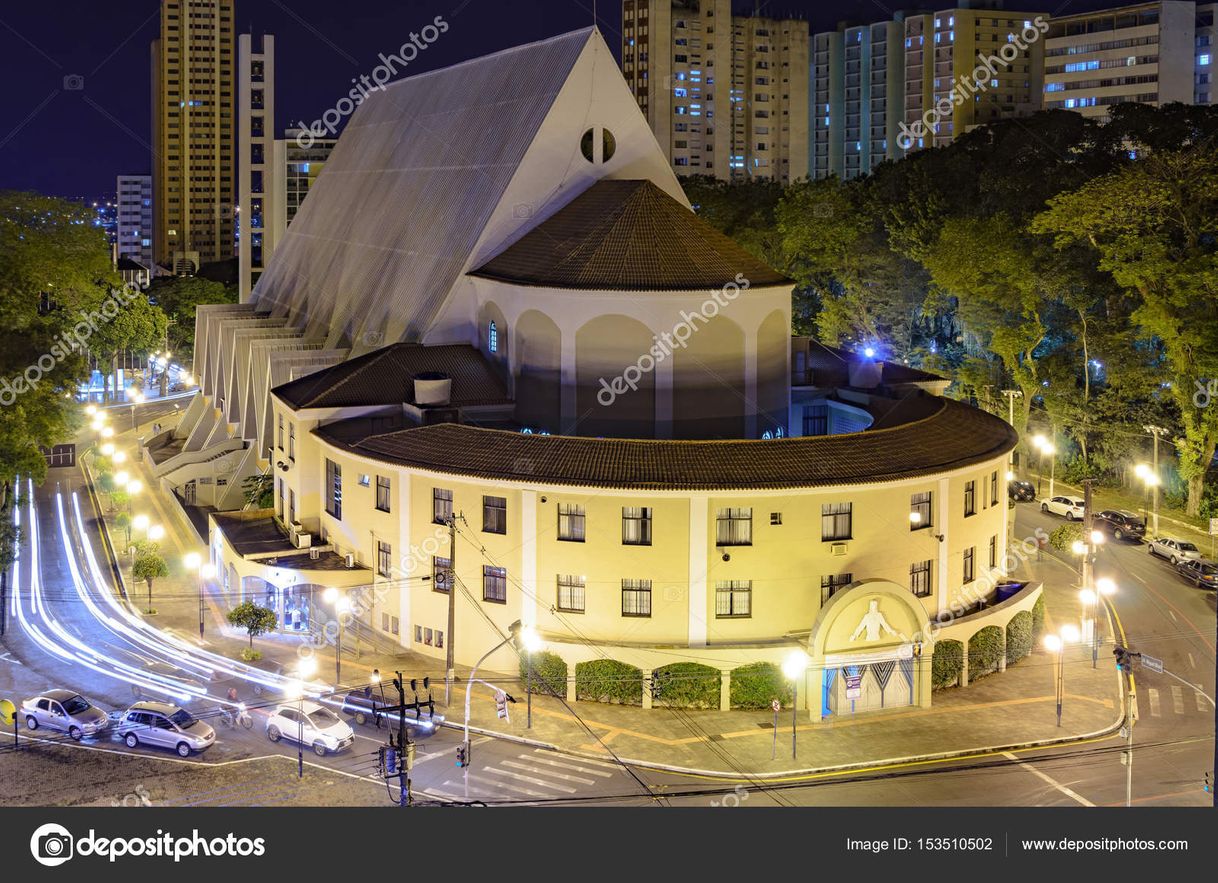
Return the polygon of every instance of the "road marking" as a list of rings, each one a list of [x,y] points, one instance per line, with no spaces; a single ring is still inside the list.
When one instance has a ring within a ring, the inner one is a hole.
[[[1190,651],[1187,654],[1189,662],[1189,666],[1194,669],[1196,666],[1195,660]]]
[[[553,783],[540,779],[505,770],[498,769],[494,767],[486,767],[486,772],[509,777],[515,779],[543,787],[571,794],[576,793],[577,789]]]
[[[606,772],[587,768],[581,765],[566,763],[535,755],[521,755],[521,757],[528,757],[535,762],[557,767],[568,769],[606,778],[611,778],[613,774],[610,772]]]
[[[1174,623],[1179,621],[1174,611],[1170,608],[1168,608],[1168,612],[1170,617]]]
[[[1159,691],[1154,688],[1148,688],[1148,695],[1150,707],[1150,712],[1153,717],[1160,717],[1160,702]]]
[[[494,792],[498,792],[504,789],[511,789],[516,792],[538,798],[548,798],[552,796],[543,792],[536,791],[513,783],[500,782],[493,779],[487,779],[482,776],[471,773],[467,777],[477,785],[481,784]],[[443,783],[446,787],[459,784],[450,780]],[[487,767],[485,772],[495,772],[494,768]]]
[[[530,764],[521,763],[517,761],[508,760],[501,762],[503,766],[537,773],[541,775],[549,776],[566,781],[587,785],[592,785],[596,784],[596,780],[575,776],[570,774],[557,772],[552,772],[548,770],[542,769]]]
[[[1062,793],[1084,806],[1093,808],[1094,804],[1074,791],[1028,763],[1021,760],[1012,752],[1003,752],[1004,756],[1016,762],[1016,764],[1030,772]]]
[[[3,662],[19,665],[23,665],[23,663],[11,656],[9,652],[0,653],[0,661],[5,661]]]
[[[621,764],[610,763],[588,758],[580,757],[578,759],[579,764],[585,764],[602,767],[616,772],[622,768]]]
[[[1183,714],[1185,710],[1184,705],[1184,700],[1182,688],[1178,686],[1171,686],[1174,710],[1176,714]]]

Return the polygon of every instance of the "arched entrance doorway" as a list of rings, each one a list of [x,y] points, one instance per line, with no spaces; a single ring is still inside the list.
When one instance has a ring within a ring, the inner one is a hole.
[[[247,576],[242,579],[242,597],[276,613],[276,630],[280,632],[305,634],[309,633],[316,615],[320,612],[324,587],[310,583],[292,584],[280,586],[258,576]]]
[[[885,709],[913,706],[930,706],[932,645],[927,614],[916,597],[900,585],[882,580],[864,580],[836,593],[820,611],[809,636],[808,651],[812,659],[812,690],[819,693],[819,703],[809,703],[813,721]]]

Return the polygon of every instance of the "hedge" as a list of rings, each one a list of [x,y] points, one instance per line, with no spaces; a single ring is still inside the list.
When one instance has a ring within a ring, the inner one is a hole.
[[[732,708],[756,709],[769,708],[772,701],[776,698],[784,705],[790,705],[792,701],[791,685],[784,676],[779,666],[768,662],[759,662],[744,665],[732,670],[730,676],[730,704]]]
[[[531,682],[532,692],[542,695],[566,696],[566,683],[568,675],[568,666],[560,655],[546,651],[532,653],[532,675]],[[523,653],[520,659],[520,678],[527,691],[530,684],[528,655]]]
[[[642,706],[643,674],[640,668],[616,660],[605,659],[579,663],[575,665],[576,696],[578,700]]]
[[[975,634],[969,641],[968,647],[969,661],[969,682],[997,671],[1002,653],[1003,632],[996,626],[987,626]]]
[[[655,669],[653,673],[653,704],[671,707],[716,709],[720,708],[721,678],[720,669],[692,662],[677,662]]]
[[[946,639],[935,642],[932,660],[932,689],[941,689],[957,685],[963,668],[963,645],[960,641]]]
[[[1031,653],[1033,646],[1033,632],[1034,626],[1032,613],[1024,611],[1014,615],[1007,625],[1006,634],[1006,659],[1008,664],[1014,663]]]
[[[1032,642],[1033,646],[1038,645],[1044,630],[1045,614],[1045,605],[1043,592],[1035,602],[1031,612],[1032,616]]]

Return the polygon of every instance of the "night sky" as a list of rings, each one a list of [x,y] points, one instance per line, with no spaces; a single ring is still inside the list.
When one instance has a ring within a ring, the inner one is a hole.
[[[58,196],[96,198],[112,193],[117,173],[149,173],[151,119],[150,42],[159,35],[159,0],[18,0],[0,6],[0,156],[0,188],[30,189]],[[325,0],[237,0],[238,32],[273,33],[276,38],[276,132],[299,120],[312,121],[349,91],[351,78],[370,72],[378,63],[378,52],[392,53],[438,14],[451,28],[413,62],[405,75],[445,66],[515,45],[588,26],[593,20],[593,0],[375,0],[368,2]],[[840,20],[867,22],[891,18],[891,9],[914,7],[885,0],[774,0],[736,5],[738,13],[757,6],[768,16],[798,15],[810,20],[813,32],[830,29]],[[620,51],[621,0],[598,0],[597,21],[615,53]],[[1113,0],[1051,0],[1048,11],[1064,13],[1121,5]],[[83,77],[83,90],[65,90],[65,76]],[[943,9],[956,4],[943,0],[931,6]],[[1008,8],[1036,5],[1010,1]]]

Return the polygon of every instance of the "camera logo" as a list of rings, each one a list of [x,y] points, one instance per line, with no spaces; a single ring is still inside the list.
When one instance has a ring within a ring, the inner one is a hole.
[[[85,83],[84,77],[78,74],[68,74],[63,79],[63,87],[65,91],[83,91]]]
[[[74,838],[67,829],[57,823],[48,823],[37,828],[31,837],[30,848],[34,859],[42,865],[50,867],[59,866],[73,857],[74,849]]]

